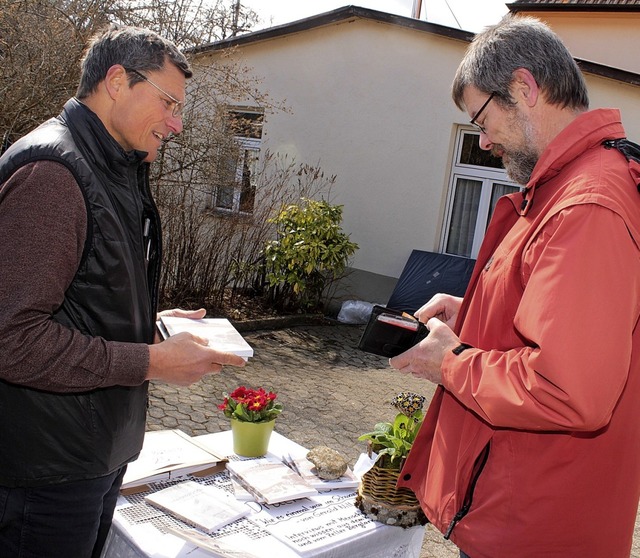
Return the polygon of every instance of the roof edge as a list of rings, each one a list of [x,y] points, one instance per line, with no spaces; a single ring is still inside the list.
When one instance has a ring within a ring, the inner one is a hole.
[[[622,82],[636,86],[640,86],[640,74],[633,72],[581,59],[575,58],[576,61],[583,72],[592,74]]]
[[[199,46],[188,51],[194,54],[199,54],[271,39],[357,18],[387,23],[431,33],[467,42],[472,40],[474,33],[413,18],[388,13],[372,9],[349,5],[330,11],[292,22],[252,32],[242,35]]]
[[[189,49],[188,52],[194,54],[204,54],[229,48],[280,37],[344,21],[355,19],[364,19],[397,25],[446,37],[470,43],[476,33],[445,26],[413,18],[391,14],[367,8],[350,5],[341,8],[292,22],[256,31]],[[640,74],[580,59],[576,59],[581,69],[585,72],[616,80],[636,86],[640,86]],[[531,7],[536,4],[526,4]]]
[[[640,5],[620,4],[597,4],[585,2],[573,3],[558,3],[515,2],[505,4],[510,12],[515,14],[521,12],[548,12],[552,11],[559,12],[640,12]]]

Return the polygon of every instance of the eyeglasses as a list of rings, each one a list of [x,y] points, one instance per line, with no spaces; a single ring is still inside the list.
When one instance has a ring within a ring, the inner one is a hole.
[[[171,110],[172,117],[181,117],[184,107],[184,103],[176,99],[171,95],[165,91],[151,80],[137,70],[125,68],[125,71],[132,73],[136,75],[148,83],[169,99],[162,99],[166,104],[168,109]]]
[[[477,120],[482,113],[497,93],[493,91],[488,98],[475,115],[473,119],[470,120],[470,124],[477,128],[481,133],[486,134],[485,127],[477,123]]]

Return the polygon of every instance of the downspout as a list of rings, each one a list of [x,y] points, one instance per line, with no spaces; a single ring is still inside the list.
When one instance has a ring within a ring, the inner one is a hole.
[[[422,9],[422,0],[414,0],[412,10],[411,17],[416,19],[420,19],[420,17]]]

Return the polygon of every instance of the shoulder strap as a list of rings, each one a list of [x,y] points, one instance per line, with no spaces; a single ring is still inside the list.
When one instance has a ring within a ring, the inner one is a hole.
[[[603,142],[603,146],[608,149],[615,148],[623,154],[629,163],[629,170],[638,187],[639,192],[640,190],[640,145],[625,138],[614,140],[606,140]]]

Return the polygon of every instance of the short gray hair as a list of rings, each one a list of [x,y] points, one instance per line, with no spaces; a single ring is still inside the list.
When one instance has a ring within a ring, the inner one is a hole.
[[[588,110],[589,102],[587,90],[584,78],[577,64],[566,47],[555,33],[544,23],[534,17],[518,17],[508,14],[497,24],[486,29],[475,37],[468,49],[456,73],[452,87],[452,97],[457,107],[464,111],[463,93],[468,86],[472,86],[488,94],[495,92],[498,102],[504,106],[513,105],[513,100],[509,91],[513,78],[513,72],[520,68],[528,69],[543,92],[545,98],[550,104],[581,110]]]
[[[81,75],[80,82],[76,95],[80,100],[95,92],[99,83],[105,79],[107,72],[113,65],[120,64],[127,69],[147,71],[162,70],[167,61],[175,65],[189,79],[192,75],[192,71],[186,58],[173,43],[161,37],[148,29],[113,24],[96,34],[91,40],[81,63]],[[141,80],[134,75],[129,78],[131,83]]]

